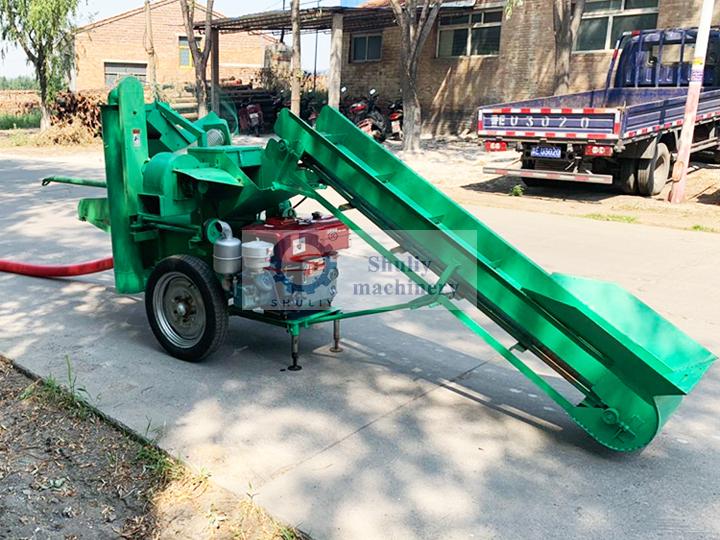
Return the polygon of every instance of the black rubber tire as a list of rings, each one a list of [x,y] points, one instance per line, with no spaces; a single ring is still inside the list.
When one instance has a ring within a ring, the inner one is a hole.
[[[618,176],[616,180],[616,184],[623,193],[633,195],[637,194],[638,183],[637,182],[637,159],[620,159]]]
[[[643,196],[654,196],[660,194],[667,183],[670,175],[671,163],[671,155],[667,146],[663,143],[658,143],[656,151],[656,156],[655,160],[649,159],[642,159],[638,160],[638,171],[637,176],[638,192]]]
[[[171,355],[184,361],[195,362],[201,361],[216,350],[223,342],[227,333],[228,321],[228,304],[226,296],[215,274],[208,264],[196,257],[185,255],[178,255],[163,259],[153,270],[148,280],[145,295],[145,305],[147,318],[154,335],[163,348]],[[198,342],[191,347],[179,347],[170,340],[161,329],[159,322],[156,317],[153,302],[154,292],[159,280],[166,274],[171,272],[178,273],[186,277],[199,292],[205,308],[205,327]]]

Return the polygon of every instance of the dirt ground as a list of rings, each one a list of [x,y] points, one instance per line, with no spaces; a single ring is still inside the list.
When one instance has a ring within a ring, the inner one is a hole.
[[[84,389],[75,386],[69,363],[65,391],[54,378],[41,383],[16,370],[10,362],[0,358],[0,538],[19,539],[63,538],[67,540],[116,538],[133,539],[157,538],[291,540],[305,537],[296,530],[278,523],[252,502],[252,493],[242,500],[215,485],[206,473],[190,471],[155,447],[130,436],[107,422],[82,402]]]
[[[688,179],[685,204],[673,205],[667,203],[670,185],[657,197],[647,198],[622,194],[608,187],[559,183],[557,187],[525,187],[519,178],[484,175],[481,168],[493,162],[505,167],[518,158],[515,152],[486,154],[473,139],[444,140],[424,141],[422,153],[416,156],[404,156],[399,150],[397,154],[409,163],[413,168],[461,204],[507,208],[519,210],[578,216],[583,218],[643,224],[708,232],[720,232],[720,165],[693,161]],[[522,190],[512,188],[521,184]]]

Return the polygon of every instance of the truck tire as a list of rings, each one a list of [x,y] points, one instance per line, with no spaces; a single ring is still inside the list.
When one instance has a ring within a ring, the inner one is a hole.
[[[148,280],[145,295],[146,314],[153,333],[158,341],[168,353],[179,359],[192,362],[200,361],[216,350],[224,340],[227,331],[228,321],[227,299],[218,279],[208,264],[194,256],[180,255],[163,259],[153,270]]]
[[[638,167],[637,182],[640,195],[647,196],[654,196],[661,193],[667,182],[670,174],[671,160],[671,155],[668,148],[665,143],[658,143],[657,146],[655,159],[642,159],[638,160]]]
[[[637,193],[637,160],[633,159],[620,159],[618,176],[616,180],[616,185],[621,189],[623,193],[633,195]]]

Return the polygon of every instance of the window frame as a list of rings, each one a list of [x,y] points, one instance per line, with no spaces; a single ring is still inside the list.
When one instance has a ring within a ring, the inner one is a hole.
[[[480,28],[484,28],[499,27],[501,33],[500,38],[501,40],[504,14],[502,7],[484,7],[486,8],[467,11],[468,22],[459,24],[451,24],[445,25],[441,24],[441,17],[450,16],[462,16],[464,12],[444,13],[438,16],[435,57],[437,59],[454,59],[467,57],[473,58],[496,57],[500,55],[500,41],[498,44],[498,48],[497,52],[484,54],[471,54],[472,48],[472,39],[473,29]],[[467,30],[465,54],[454,56],[455,55],[441,56],[440,53],[441,31]],[[473,15],[482,14],[484,22],[484,15],[488,12],[500,12],[501,16],[498,22],[487,23],[483,22],[477,23],[473,22]]]
[[[657,0],[657,5],[653,7],[638,8],[626,9],[628,0],[620,0],[621,4],[620,8],[594,11],[582,13],[581,22],[587,20],[608,18],[605,40],[605,48],[599,49],[586,49],[580,50],[575,48],[577,45],[577,40],[573,48],[573,54],[578,54],[604,52],[614,49],[615,44],[612,40],[614,21],[615,17],[621,17],[645,15],[659,15],[659,11],[660,0]],[[587,10],[587,5],[595,2],[599,2],[604,0],[587,0],[585,5]]]
[[[349,58],[349,63],[353,64],[357,64],[377,62],[381,62],[383,54],[383,46],[384,42],[383,37],[383,31],[378,32],[369,32],[353,33],[350,35]],[[379,58],[368,59],[368,40],[372,37],[377,37],[380,39]],[[354,59],[355,40],[359,38],[365,38],[365,58],[361,60]]]
[[[192,69],[194,65],[192,54],[189,45],[189,37],[184,34],[177,34],[178,48],[178,65],[180,69]],[[188,51],[189,63],[184,65],[181,61],[181,54],[183,50]],[[195,40],[198,44],[201,50],[202,48],[203,39],[202,36],[195,36]],[[181,40],[185,39],[185,45],[181,44]]]
[[[105,87],[110,88],[116,86],[119,79],[126,76],[135,76],[143,85],[147,85],[147,75],[148,63],[143,61],[123,60],[115,60],[112,59],[108,60],[103,60],[103,75]],[[122,66],[126,68],[129,67],[144,68],[145,72],[142,80],[139,78],[136,73],[120,72],[112,72],[110,73],[116,77],[114,81],[110,86],[107,81],[108,71],[108,65],[113,65]]]

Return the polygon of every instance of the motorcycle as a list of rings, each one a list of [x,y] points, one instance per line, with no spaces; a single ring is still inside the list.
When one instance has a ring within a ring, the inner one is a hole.
[[[262,109],[259,104],[247,101],[243,108],[247,117],[248,124],[247,129],[248,134],[253,134],[258,138],[264,129],[264,117]]]
[[[397,140],[402,140],[404,136],[403,129],[404,112],[403,107],[403,103],[401,99],[399,99],[390,104],[388,117],[390,124],[390,136]]]
[[[385,138],[387,130],[387,121],[377,105],[378,92],[373,87],[369,92],[368,97],[357,100],[349,103],[344,114],[363,131],[378,141],[383,142]],[[342,91],[347,89],[343,87]]]

